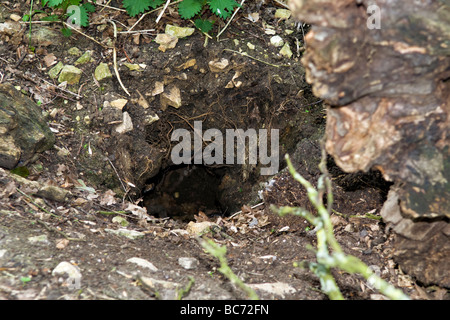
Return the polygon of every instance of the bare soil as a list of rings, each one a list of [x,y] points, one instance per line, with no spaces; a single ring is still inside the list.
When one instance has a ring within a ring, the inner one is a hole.
[[[262,299],[323,300],[328,297],[321,292],[318,278],[307,269],[295,266],[301,261],[314,262],[315,235],[307,221],[297,217],[279,217],[270,210],[269,205],[301,206],[313,211],[304,189],[284,170],[285,162],[280,163],[280,173],[273,177],[260,177],[257,168],[245,166],[202,167],[194,171],[192,166],[174,167],[167,156],[173,146],[169,136],[174,128],[191,129],[193,120],[200,119],[208,128],[281,128],[280,156],[289,153],[298,171],[311,182],[316,183],[319,175],[320,141],[326,119],[324,106],[311,92],[300,63],[301,51],[296,51],[295,39],[303,41],[303,31],[290,23],[273,18],[276,5],[270,2],[260,7],[250,3],[236,16],[219,42],[211,38],[205,48],[205,36],[198,32],[179,41],[176,48],[161,53],[153,38],[168,23],[192,26],[170,11],[155,26],[156,13],[150,14],[138,24],[138,30],[155,29],[151,34],[141,36],[137,44],[131,35],[120,35],[116,44],[118,61],[146,64],[147,68],[139,72],[120,67],[121,80],[136,100],[143,94],[159,120],[149,125],[140,122],[148,114],[135,102],[124,107],[134,121],[135,130],[119,136],[106,121],[102,109],[105,96],[112,94],[129,99],[115,77],[99,84],[91,76],[100,61],[112,62],[112,51],[93,42],[86,35],[101,41],[112,36],[111,23],[103,30],[96,23],[69,38],[57,37],[50,46],[36,46],[35,54],[28,52],[26,24],[21,38],[3,39],[0,51],[0,70],[6,75],[2,80],[20,87],[31,99],[43,98],[42,108],[56,132],[56,147],[39,155],[34,163],[26,164],[30,171],[28,179],[56,185],[71,192],[71,199],[63,203],[27,196],[27,191],[5,174],[0,177],[0,253],[0,299],[175,299],[178,292],[193,280],[192,286],[182,299],[215,300],[248,299],[246,295],[218,271],[218,261],[203,250],[196,236],[189,231],[188,223],[213,222],[219,227],[203,235],[226,247],[229,267],[247,284],[281,283],[291,288],[283,292],[256,290]],[[345,252],[356,256],[377,270],[382,277],[416,299],[432,299],[443,293],[436,288],[423,288],[399,270],[392,260],[392,236],[377,216],[390,186],[377,172],[345,174],[329,159],[329,170],[333,178],[335,236]],[[78,58],[67,55],[68,49],[75,46],[82,51],[92,50],[95,62],[81,66],[83,73],[81,85],[66,88],[83,96],[78,102],[72,95],[44,85],[43,79],[51,83],[43,58],[52,52],[58,60],[71,63]],[[334,269],[333,274],[346,299],[382,299],[361,277]],[[179,109],[161,110],[159,98],[144,94],[153,91],[155,80],[180,85],[185,104]],[[289,59],[278,54],[279,49],[270,45],[270,35],[265,34],[264,23],[269,24],[290,43],[295,55]],[[64,260],[78,267],[82,276],[79,286],[72,288],[63,277],[51,273]],[[124,217],[129,223],[126,229],[142,232],[144,236],[135,240],[109,233],[104,229],[120,229],[119,225],[111,220],[116,216]],[[23,2],[6,2],[1,5],[1,23],[12,13],[22,14],[29,9]],[[235,68],[226,74],[209,72],[208,63],[220,57],[228,58]],[[106,9],[102,14],[128,26],[134,23],[122,12]],[[116,165],[123,154],[133,154],[131,167],[136,173],[126,178],[126,168]],[[241,65],[242,88],[224,89]],[[133,257],[139,257],[152,263],[159,270],[153,271],[126,261]],[[196,258],[198,263],[193,269],[186,269],[178,263],[181,257]],[[146,208],[151,220],[139,218],[133,205]],[[198,67],[186,70],[177,67],[194,57]],[[260,22],[252,22],[245,17],[252,12],[260,13]],[[154,157],[143,158],[148,146],[158,151]],[[189,176],[174,188],[174,181],[185,173]],[[46,235],[43,241],[30,242],[30,237]],[[90,192],[80,184],[79,179],[96,192]],[[290,28],[295,32],[288,37],[282,32]],[[176,192],[176,200],[162,200]],[[156,170],[147,168],[153,165],[144,159],[153,159]],[[247,47],[248,41],[257,47],[254,52]],[[48,25],[59,33],[58,23]],[[252,58],[238,52],[246,51]],[[182,79],[185,72],[189,81]]]

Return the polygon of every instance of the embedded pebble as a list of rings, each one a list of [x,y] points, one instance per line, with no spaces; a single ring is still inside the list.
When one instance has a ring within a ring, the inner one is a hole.
[[[146,268],[152,271],[153,272],[157,272],[158,270],[158,268],[156,267],[150,262],[144,259],[136,257],[134,257],[129,259],[128,258],[127,262],[134,263],[141,267]]]
[[[186,257],[180,257],[178,260],[178,264],[184,268],[185,269],[194,269],[198,267],[199,262],[196,258]]]

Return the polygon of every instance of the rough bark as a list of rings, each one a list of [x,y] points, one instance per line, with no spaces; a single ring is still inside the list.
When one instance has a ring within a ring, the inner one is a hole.
[[[442,219],[447,224],[450,217],[450,81],[450,0],[426,0],[413,2],[405,0],[291,0],[289,4],[296,18],[313,26],[306,37],[307,51],[302,61],[307,69],[307,81],[313,85],[313,92],[328,103],[326,148],[341,168],[348,172],[378,168],[387,180],[395,181],[398,187],[395,194],[398,199],[397,210],[403,219],[418,220]],[[431,272],[429,268],[441,268],[450,265],[450,256],[436,253],[436,257],[445,258],[444,264],[418,263],[428,252],[426,248],[448,249],[449,233],[437,230],[433,223],[423,222],[420,228],[430,228],[420,241],[414,240],[417,227],[394,228],[402,237],[397,243],[398,252],[404,252],[400,260],[420,281],[449,286],[449,280],[439,276],[441,272]],[[375,18],[379,18],[380,28],[372,28]],[[391,210],[385,210],[384,219],[389,220]],[[379,10],[379,16],[372,9],[374,4]],[[444,235],[436,240],[437,233]]]

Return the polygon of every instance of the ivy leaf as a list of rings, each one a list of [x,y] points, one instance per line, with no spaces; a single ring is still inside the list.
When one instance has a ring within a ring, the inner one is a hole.
[[[179,2],[178,10],[181,17],[181,18],[186,19],[190,19],[200,12],[202,8],[202,1],[200,0],[183,0],[180,4]]]
[[[211,11],[221,18],[225,19],[231,16],[231,15],[234,10],[234,8],[239,6],[240,5],[233,0],[210,0],[208,1]]]
[[[212,30],[213,24],[213,22],[207,20],[197,19],[196,19],[194,23],[196,27],[202,31],[202,32],[207,33]]]

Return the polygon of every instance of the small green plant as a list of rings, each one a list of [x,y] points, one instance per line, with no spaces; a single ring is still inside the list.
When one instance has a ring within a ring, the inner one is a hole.
[[[22,282],[22,286],[24,286],[29,282],[31,281],[31,278],[26,276],[22,276],[21,278],[20,276],[20,281]]]
[[[209,239],[201,239],[200,242],[203,248],[210,254],[219,260],[220,264],[218,271],[222,273],[226,277],[234,284],[244,291],[250,299],[255,300],[259,300],[258,296],[254,290],[246,285],[232,270],[229,266],[227,261],[226,254],[226,247],[217,245],[215,242]]]
[[[333,196],[331,190],[331,180],[328,175],[326,167],[326,154],[323,147],[322,154],[322,160],[319,166],[322,173],[318,181],[318,185],[317,189],[308,181],[301,176],[294,168],[288,156],[286,154],[286,161],[288,165],[289,171],[295,180],[299,182],[306,188],[308,197],[310,201],[316,209],[318,214],[316,215],[302,208],[290,207],[283,207],[279,208],[272,206],[272,210],[281,215],[291,214],[301,216],[314,226],[317,238],[317,249],[312,249],[316,254],[316,258],[317,262],[308,262],[309,267],[319,278],[321,285],[322,291],[328,295],[331,300],[342,300],[343,297],[330,270],[336,267],[346,272],[360,274],[375,288],[390,299],[397,300],[406,300],[410,298],[401,291],[379,277],[363,262],[356,257],[345,254],[335,238],[330,216],[332,210]],[[327,203],[326,206],[322,201],[326,192]]]

